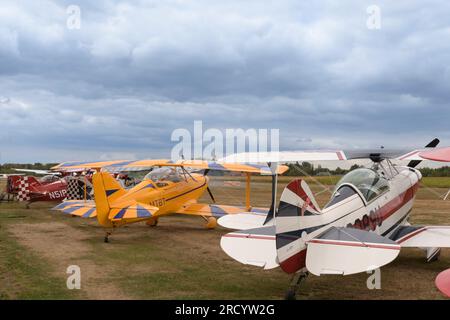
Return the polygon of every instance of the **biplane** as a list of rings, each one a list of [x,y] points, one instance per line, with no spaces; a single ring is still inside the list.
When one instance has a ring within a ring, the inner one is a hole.
[[[70,169],[62,166],[57,170],[13,169],[19,172],[26,173],[32,173],[36,175],[44,175],[40,179],[33,176],[14,175],[8,176],[7,185],[8,193],[15,195],[18,201],[26,203],[26,207],[29,208],[30,204],[36,202],[58,202],[67,199],[90,199],[92,187],[90,180],[91,176],[87,173],[92,170],[96,170],[105,165],[110,165],[118,161],[106,161],[102,162],[91,163],[91,167],[85,167],[82,169]]]
[[[53,208],[65,213],[86,218],[96,217],[100,225],[108,229],[104,241],[108,242],[112,230],[125,224],[145,221],[150,226],[156,226],[160,217],[172,214],[179,214],[199,216],[206,220],[206,228],[215,228],[217,218],[227,214],[250,213],[256,215],[268,213],[268,209],[250,207],[250,180],[251,174],[262,174],[273,175],[272,169],[268,165],[250,164],[224,164],[216,162],[198,161],[181,161],[175,162],[168,160],[141,160],[139,161],[124,161],[102,167],[101,172],[97,172],[93,176],[94,201],[66,201]],[[212,170],[239,172],[245,173],[247,178],[246,207],[198,203],[197,200],[207,191],[213,202],[216,202],[208,185],[209,179],[207,173]],[[124,190],[110,174],[113,172],[142,171],[151,170],[140,183],[128,190]],[[64,163],[51,169],[59,170],[63,167],[73,170],[82,168],[90,164],[80,163]],[[282,174],[289,168],[285,166],[279,166],[275,174]],[[200,174],[191,170],[202,170]]]
[[[297,179],[289,183],[283,191],[278,205],[265,217],[255,217],[240,215],[221,218],[219,224],[236,228],[252,226],[254,228],[228,233],[221,238],[221,247],[232,258],[244,264],[252,265],[268,269],[279,267],[288,274],[293,274],[291,285],[285,298],[294,298],[300,283],[310,273],[318,276],[327,274],[338,275],[347,275],[374,270],[389,263],[397,257],[401,248],[409,247],[425,248],[427,261],[432,261],[438,258],[441,248],[450,246],[450,226],[413,226],[408,222],[422,175],[415,167],[424,159],[442,160],[450,157],[449,149],[429,151],[440,142],[436,138],[423,149],[406,152],[380,150],[352,152],[340,150],[332,151],[306,151],[259,155],[255,154],[234,155],[234,161],[252,160],[256,157],[272,162],[311,161],[366,159],[372,160],[372,166],[368,168],[358,168],[344,175],[336,185],[329,202],[321,209],[304,179]],[[408,165],[404,166],[392,164],[392,159],[409,161]]]

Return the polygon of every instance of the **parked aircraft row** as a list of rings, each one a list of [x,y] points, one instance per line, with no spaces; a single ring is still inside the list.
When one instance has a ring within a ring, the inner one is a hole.
[[[51,169],[55,181],[26,180],[28,190],[29,202],[38,192],[46,196],[45,200],[60,200],[65,197],[52,197],[50,187],[58,185],[67,192],[70,173],[81,172],[88,173],[77,179],[79,200],[65,200],[54,208],[67,214],[87,218],[96,218],[99,224],[106,228],[105,243],[116,228],[126,224],[144,221],[151,226],[156,226],[159,218],[171,214],[195,215],[205,219],[207,228],[214,228],[217,223],[225,227],[239,230],[224,235],[221,240],[221,247],[230,257],[241,263],[269,269],[278,267],[294,277],[286,298],[293,298],[301,282],[310,273],[318,276],[326,274],[345,275],[365,272],[379,268],[393,261],[403,247],[417,247],[425,249],[426,260],[430,262],[438,258],[441,248],[450,247],[450,226],[411,226],[409,219],[422,175],[416,167],[423,160],[450,162],[450,148],[436,148],[440,140],[435,139],[424,148],[410,151],[369,150],[363,151],[351,151],[339,150],[236,154],[216,162],[182,160],[175,162],[168,160],[154,160],[94,162],[65,162]],[[373,164],[369,167],[352,170],[338,182],[328,203],[321,209],[305,180],[297,179],[289,183],[284,190],[277,204],[277,176],[287,171],[286,163],[304,161],[347,161],[356,159],[370,159]],[[246,206],[217,205],[208,184],[208,173],[213,170],[245,173],[247,179]],[[272,196],[270,208],[253,208],[250,203],[250,178],[252,174],[264,174],[272,176]],[[114,174],[145,170],[149,171],[142,181],[127,189],[116,180]],[[199,203],[198,199],[207,191],[214,204]],[[16,176],[22,185],[17,192],[22,192],[24,180],[31,177]],[[407,165],[394,165],[393,160],[408,161]]]

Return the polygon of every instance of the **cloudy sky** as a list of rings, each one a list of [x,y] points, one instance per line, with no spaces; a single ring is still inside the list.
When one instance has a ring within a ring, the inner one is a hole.
[[[192,129],[194,120],[202,120],[204,128],[253,128],[280,129],[280,149],[365,148],[383,145],[394,148],[418,147],[439,136],[443,144],[450,145],[450,5],[447,1],[313,1],[244,1],[178,0],[156,1],[14,1],[0,0],[0,162],[45,162],[123,158],[168,157],[174,144],[170,139],[174,128]],[[76,16],[70,5],[80,8],[80,28],[74,23]],[[378,5],[380,21],[373,6]]]

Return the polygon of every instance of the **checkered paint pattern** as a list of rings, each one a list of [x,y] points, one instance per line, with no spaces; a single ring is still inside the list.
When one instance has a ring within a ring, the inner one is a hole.
[[[66,200],[84,200],[84,186],[85,182],[79,178],[71,177],[67,179],[67,193]],[[91,199],[90,193],[91,189],[88,184],[87,189],[87,199]]]
[[[68,179],[67,190],[67,195],[66,200],[82,200],[83,198],[83,194],[82,196],[81,191],[79,185],[79,180],[76,178],[70,178]]]
[[[31,199],[29,192],[30,192],[29,187],[30,186],[29,183],[28,177],[24,177],[24,178],[20,180],[18,188],[19,189],[17,195],[18,201],[30,201]]]

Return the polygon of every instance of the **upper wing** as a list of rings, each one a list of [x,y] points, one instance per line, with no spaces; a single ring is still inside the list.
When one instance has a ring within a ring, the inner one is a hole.
[[[226,157],[220,160],[221,162],[230,163],[246,163],[244,162],[259,163],[278,162],[280,163],[310,161],[335,161],[346,160],[365,159],[377,157],[384,158],[397,158],[407,153],[407,150],[396,150],[374,149],[372,150],[316,150],[294,151],[264,152],[252,152],[233,154]]]
[[[51,209],[61,211],[68,214],[79,216],[85,218],[91,218],[97,216],[95,203],[94,201],[72,200],[68,200],[70,201],[65,201]]]
[[[112,161],[99,161],[95,162],[81,161],[76,161],[64,162],[55,166],[50,169],[54,171],[64,172],[79,171],[83,171],[93,169],[100,169],[104,167],[113,165],[117,163],[122,163],[125,161],[123,160],[116,160]]]
[[[88,169],[101,169],[112,172],[129,171],[136,171],[145,170],[157,166],[187,167],[197,169],[203,169],[225,171],[243,172],[272,175],[272,172],[270,168],[267,164],[241,163],[228,163],[194,160],[180,160],[175,162],[167,159],[151,159],[147,160],[129,161],[120,160],[116,161],[90,162],[66,162],[52,168],[52,170],[59,171],[68,171]],[[277,174],[282,174],[288,170],[288,166],[279,166]]]
[[[56,172],[52,172],[47,170],[43,170],[27,169],[19,169],[15,168],[14,170],[19,172],[23,172],[32,173],[40,175],[60,175],[60,173]]]
[[[234,259],[242,263],[262,267],[265,269],[271,269],[278,266],[277,258],[275,234],[275,226],[266,227],[229,233],[222,236],[220,244],[225,253]]]
[[[246,208],[235,206],[222,205],[208,204],[194,203],[183,206],[184,207],[176,212],[182,214],[202,216],[210,216],[218,218],[228,215],[241,214],[257,214],[265,216],[268,209],[254,208],[249,212],[244,209]]]
[[[140,160],[138,161],[132,161],[125,163],[118,163],[105,167],[105,170],[110,171],[128,171],[141,170],[157,166],[186,167],[197,169],[237,172],[243,172],[272,175],[271,169],[267,164],[245,163],[230,163],[206,161],[194,160],[180,160],[175,162],[170,160]],[[279,166],[277,174],[282,174],[288,170],[288,166]]]
[[[430,160],[442,162],[450,162],[450,147],[444,147],[442,148],[436,148],[432,150],[429,150],[420,152],[419,156],[425,159]]]
[[[374,233],[352,228],[340,228],[332,227],[319,236],[311,240],[307,243],[306,262],[306,267],[311,273],[316,275],[327,274],[335,274],[346,275],[374,270],[390,262],[396,258],[400,251],[400,246],[392,240],[378,235]]]
[[[402,247],[415,247],[430,248],[435,247],[439,248],[446,247],[450,247],[450,226],[400,226],[390,237],[390,239],[396,242]]]

